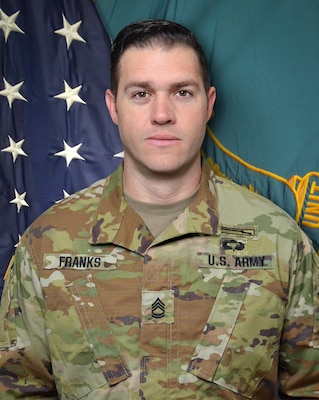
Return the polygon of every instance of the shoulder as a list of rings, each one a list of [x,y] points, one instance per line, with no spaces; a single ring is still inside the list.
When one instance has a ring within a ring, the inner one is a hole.
[[[76,192],[62,200],[59,201],[53,205],[37,218],[32,225],[41,223],[44,221],[60,217],[69,219],[73,215],[77,214],[84,213],[89,209],[92,211],[96,208],[101,200],[107,180],[107,178],[104,178],[81,190]]]
[[[247,188],[220,176],[217,176],[212,172],[210,176],[210,183],[214,188],[217,199],[219,212],[222,219],[227,221],[234,220],[244,224],[250,223],[258,225],[268,226],[269,230],[272,226],[277,229],[280,227],[285,230],[300,230],[300,228],[291,215],[267,198]]]
[[[55,215],[63,215],[67,213],[73,214],[76,213],[93,213],[99,205],[102,200],[106,200],[114,195],[114,192],[118,193],[118,188],[122,188],[122,166],[120,165],[115,171],[108,176],[95,182],[89,186],[76,192],[64,199],[59,201],[43,213],[36,221],[37,222]]]
[[[217,199],[220,225],[228,227],[241,226],[250,227],[256,230],[257,234],[256,241],[258,249],[271,248],[273,254],[276,254],[279,265],[294,265],[291,272],[302,262],[306,264],[303,268],[311,270],[314,266],[317,271],[319,264],[319,259],[313,247],[312,241],[304,232],[294,219],[284,210],[268,199],[250,190],[222,177],[211,174],[210,181],[214,189]]]
[[[120,184],[120,180],[116,186],[114,173],[106,178],[102,179],[62,200],[55,204],[38,217],[27,229],[22,236],[17,250],[20,249],[26,249],[33,259],[40,265],[44,254],[49,254],[57,252],[69,252],[75,249],[80,253],[89,242],[91,237],[92,224],[101,204],[108,210],[112,208],[111,198],[116,196],[116,189]]]
[[[61,231],[65,232],[76,231],[82,227],[89,227],[96,212],[102,203],[106,204],[106,208],[109,201],[109,199],[117,195],[118,189],[122,185],[121,180],[121,169],[120,167],[107,177],[99,180],[89,186],[78,191],[64,199],[60,200],[49,208],[43,213],[30,225],[25,234],[32,233],[33,236],[41,236],[44,231]]]

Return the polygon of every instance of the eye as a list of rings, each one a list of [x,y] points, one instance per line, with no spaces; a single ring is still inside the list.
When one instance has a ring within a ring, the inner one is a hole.
[[[187,90],[182,90],[184,89],[180,90],[177,92],[177,95],[180,97],[190,97],[191,95],[191,93]]]
[[[146,91],[141,91],[134,93],[133,97],[139,99],[143,99],[147,98],[148,94]]]

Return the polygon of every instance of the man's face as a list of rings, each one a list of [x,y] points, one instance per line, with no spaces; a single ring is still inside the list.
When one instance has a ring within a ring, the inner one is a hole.
[[[124,52],[120,61],[118,89],[116,99],[109,89],[106,94],[106,100],[112,119],[118,126],[125,154],[125,168],[132,168],[144,174],[158,174],[165,175],[178,174],[187,169],[198,165],[200,150],[205,133],[206,124],[211,116],[215,98],[215,89],[211,87],[207,95],[204,87],[199,62],[193,49],[179,46],[171,48],[154,47],[140,48],[131,47]]]

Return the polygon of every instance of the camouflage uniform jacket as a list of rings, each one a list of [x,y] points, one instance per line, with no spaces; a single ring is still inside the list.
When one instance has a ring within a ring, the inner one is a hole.
[[[23,236],[15,257],[15,263],[6,282],[0,310],[0,398],[7,400],[18,397],[26,399],[35,398],[114,400],[239,399],[274,400],[276,382],[279,378],[282,392],[293,398],[319,398],[318,283],[318,261],[309,241],[292,219],[266,199],[235,184],[218,177],[205,164],[197,197],[164,232],[154,239],[142,220],[126,202],[122,187],[122,167],[105,179],[55,205],[34,222]]]

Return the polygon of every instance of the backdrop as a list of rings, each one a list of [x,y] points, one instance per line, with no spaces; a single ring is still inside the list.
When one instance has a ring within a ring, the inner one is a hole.
[[[217,173],[221,174],[268,197],[288,212],[312,238],[315,248],[319,249],[319,161],[318,157],[319,97],[319,2],[310,0],[96,0],[57,0],[48,2],[44,0],[0,0],[0,293],[2,286],[2,279],[20,236],[28,225],[42,212],[58,200],[112,172],[121,160],[121,145],[116,128],[111,121],[104,102],[104,91],[109,85],[109,61],[110,41],[124,25],[133,21],[148,18],[164,18],[177,21],[192,29],[204,48],[210,67],[212,82],[217,87],[217,100],[214,117],[209,123],[207,136],[203,149]]]

